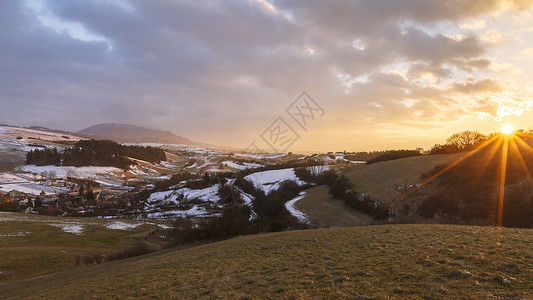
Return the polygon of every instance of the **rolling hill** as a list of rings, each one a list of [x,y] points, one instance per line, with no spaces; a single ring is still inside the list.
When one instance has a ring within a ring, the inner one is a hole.
[[[200,143],[194,142],[184,137],[176,135],[169,131],[155,130],[128,124],[106,123],[92,126],[77,132],[76,134],[87,138],[98,139],[109,139],[121,143],[163,143],[172,144],[195,145],[203,145]]]
[[[389,225],[331,229],[322,229],[247,236],[181,250],[170,250],[125,260],[77,268],[54,274],[0,285],[0,294],[4,299],[25,298],[84,299],[111,298],[260,298],[299,298],[426,298],[431,299],[454,298],[525,298],[533,296],[530,274],[533,269],[533,230],[500,229],[492,227],[480,227],[441,225]]]
[[[367,194],[380,200],[389,202],[400,196],[402,192],[397,189],[398,186],[413,185],[420,183],[422,174],[431,170],[436,166],[444,164],[449,164],[465,154],[463,153],[456,153],[458,154],[427,155],[411,157],[400,159],[381,162],[368,165],[355,165],[347,167],[343,169],[343,174],[347,176],[356,191]]]

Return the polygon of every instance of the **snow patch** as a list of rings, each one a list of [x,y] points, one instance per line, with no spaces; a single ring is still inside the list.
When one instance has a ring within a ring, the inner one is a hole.
[[[219,195],[218,197],[219,184],[216,184],[210,187],[202,189],[194,189],[184,188],[176,190],[176,194],[182,194],[185,200],[199,199],[203,201],[217,203],[220,199]]]
[[[60,228],[65,232],[77,235],[82,235],[83,233],[84,227],[85,226],[80,224],[66,223],[50,223],[49,225]]]
[[[26,236],[32,233],[30,232],[15,232],[17,233],[7,234],[0,234],[0,237],[19,237]]]
[[[138,224],[127,223],[120,221],[114,221],[116,222],[109,223],[104,226],[108,229],[117,230],[127,230],[135,228],[141,225],[140,223]]]
[[[254,168],[262,167],[263,165],[255,163],[243,162],[239,162],[239,163],[232,161],[223,161],[221,164],[229,167],[234,169],[241,170],[249,169]]]
[[[296,182],[298,185],[302,185],[306,184],[295,175],[294,169],[288,168],[289,169],[271,170],[253,173],[244,177],[247,180],[251,182],[258,188],[262,190],[266,193],[270,191],[277,190],[282,182],[289,180]]]
[[[298,196],[291,200],[285,203],[285,206],[287,210],[301,222],[305,223],[309,223],[307,215],[299,210],[295,207],[296,202],[304,198],[306,194],[305,191],[301,192]]]

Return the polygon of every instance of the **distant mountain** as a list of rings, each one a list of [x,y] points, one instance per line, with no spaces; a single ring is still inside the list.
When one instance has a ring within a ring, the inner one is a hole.
[[[28,129],[41,131],[48,132],[52,132],[64,134],[72,134],[72,132],[61,130],[55,129],[51,129],[46,127],[38,126],[31,126],[27,127],[22,127]]]
[[[121,143],[162,143],[173,144],[196,145],[203,145],[181,136],[176,135],[169,131],[165,131],[150,129],[138,126],[126,124],[108,123],[91,126],[91,127],[76,132],[77,135],[88,138],[103,139],[109,139]]]

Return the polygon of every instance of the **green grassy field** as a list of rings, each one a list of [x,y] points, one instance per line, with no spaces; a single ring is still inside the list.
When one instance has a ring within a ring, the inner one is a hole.
[[[360,212],[345,205],[342,200],[333,198],[329,193],[329,187],[322,185],[306,190],[306,196],[295,204],[296,208],[304,213],[308,216],[308,221],[313,225],[319,227],[346,227],[359,225],[359,223],[369,217]]]
[[[13,171],[15,167],[15,163],[5,162],[0,162],[0,171],[1,173],[5,172],[9,172]]]
[[[116,229],[110,229],[105,226],[116,224],[117,220],[105,220],[81,218],[65,218],[0,212],[0,263],[0,283],[23,279],[47,274],[74,267],[77,259],[80,255],[111,255],[131,245],[135,239],[155,229],[155,225],[141,225],[126,230]],[[72,228],[78,226],[84,230],[80,234],[67,233],[62,228],[69,227]]]
[[[533,230],[500,229],[489,227],[477,227],[442,225],[388,225],[345,228],[321,229],[248,236],[182,250],[169,250],[140,257],[70,270],[38,278],[0,285],[0,294],[4,299],[19,298],[77,299],[126,298],[165,298],[296,299],[321,298],[476,298],[527,298],[532,296],[533,283],[531,279],[533,268]]]
[[[376,199],[389,202],[393,200],[401,195],[400,191],[394,189],[398,186],[404,186],[408,184],[415,184],[420,183],[420,175],[431,170],[436,166],[453,162],[465,153],[457,153],[459,154],[441,155],[426,155],[388,161],[367,165],[356,165],[347,167],[343,169],[343,173],[347,176],[357,192],[365,193],[376,198]]]

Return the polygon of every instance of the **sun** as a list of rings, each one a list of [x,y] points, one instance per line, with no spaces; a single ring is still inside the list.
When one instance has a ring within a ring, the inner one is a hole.
[[[512,133],[514,130],[514,128],[509,124],[507,124],[502,127],[501,131],[503,134],[507,134],[507,135]]]

